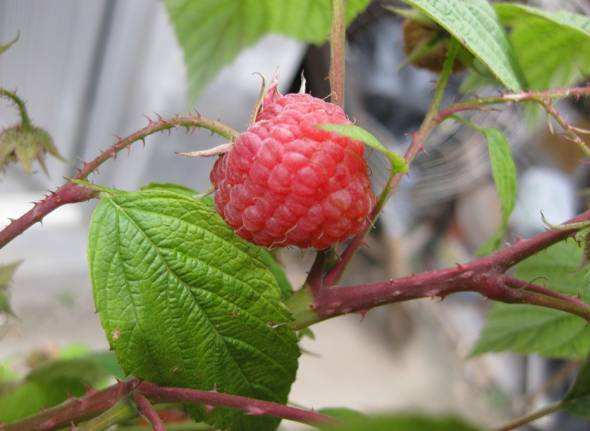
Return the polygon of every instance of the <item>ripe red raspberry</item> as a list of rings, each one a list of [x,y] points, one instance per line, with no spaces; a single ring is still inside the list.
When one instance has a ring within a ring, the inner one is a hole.
[[[211,180],[216,190],[215,199],[217,210],[238,235],[257,244],[269,247],[276,247],[293,245],[304,248],[324,249],[359,232],[375,203],[375,197],[371,189],[363,143],[319,129],[316,125],[328,123],[350,124],[343,110],[338,106],[306,94],[294,94],[280,95],[274,85],[267,94],[254,124],[238,137],[231,149],[217,160],[211,173]]]

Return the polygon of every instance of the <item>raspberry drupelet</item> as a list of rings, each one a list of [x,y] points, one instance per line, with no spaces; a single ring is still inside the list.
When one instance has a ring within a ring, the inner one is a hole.
[[[306,94],[279,94],[274,84],[267,93],[254,123],[237,138],[230,151],[220,156],[210,174],[215,190],[215,202],[217,210],[238,235],[259,245],[271,247],[297,246],[303,248],[323,249],[347,239],[361,230],[375,204],[375,197],[372,191],[363,143],[318,128],[322,123],[351,124],[343,110],[338,106]]]

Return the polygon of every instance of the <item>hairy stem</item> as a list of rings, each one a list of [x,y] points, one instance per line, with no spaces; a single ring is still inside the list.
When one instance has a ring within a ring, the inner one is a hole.
[[[193,128],[202,128],[207,129],[227,139],[232,140],[237,136],[237,132],[229,127],[217,121],[209,119],[198,114],[186,116],[178,116],[168,120],[160,118],[156,121],[150,120],[148,125],[140,130],[126,137],[121,139],[90,162],[84,164],[80,171],[74,176],[73,180],[85,179],[109,159],[115,158],[118,153],[132,144],[139,141],[144,141],[146,137],[158,132],[169,130],[178,127],[183,127],[189,130]],[[44,217],[56,209],[66,204],[86,201],[96,196],[96,191],[69,181],[36,203],[33,208],[18,218],[11,221],[5,228],[0,231],[0,249],[34,224],[41,221]]]
[[[332,22],[330,40],[330,68],[329,75],[331,91],[331,102],[343,107],[345,99],[345,59],[346,41],[345,0],[331,0],[332,4]]]
[[[435,119],[437,115],[444,96],[445,90],[452,72],[452,68],[458,51],[458,47],[457,43],[452,43],[442,71],[435,88],[433,98],[424,120],[418,131],[413,134],[411,143],[404,157],[409,166],[423,147],[424,143],[434,128],[438,124]],[[351,241],[340,257],[339,261],[327,275],[325,281],[325,286],[332,286],[339,281],[350,261],[357,251],[363,244],[365,236],[372,227],[387,201],[397,188],[404,174],[400,173],[394,174],[392,171],[377,203],[364,227]]]
[[[561,410],[564,404],[563,401],[562,401],[552,404],[537,411],[512,421],[496,429],[495,431],[510,431],[532,422],[538,419]]]
[[[0,97],[4,97],[10,100],[17,106],[21,120],[21,125],[24,127],[31,127],[32,123],[26,109],[25,102],[20,98],[15,94],[17,93],[1,88],[0,89]]]

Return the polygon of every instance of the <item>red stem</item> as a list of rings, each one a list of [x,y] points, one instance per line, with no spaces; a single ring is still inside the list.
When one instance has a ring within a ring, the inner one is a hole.
[[[206,128],[230,140],[236,136],[237,132],[222,123],[209,119],[198,114],[187,116],[178,116],[168,120],[160,118],[156,121],[150,120],[147,126],[124,138],[119,139],[116,143],[93,160],[84,164],[82,168],[72,179],[76,180],[85,179],[106,161],[116,156],[119,152],[135,142],[142,141],[149,135],[177,127],[184,127],[188,129],[197,127]],[[5,228],[0,231],[0,249],[34,224],[40,221],[51,212],[63,205],[86,201],[96,196],[96,191],[68,181],[53,192],[35,204],[33,208],[18,218],[11,221]]]
[[[150,402],[144,395],[136,391],[133,393],[133,397],[136,404],[141,415],[145,417],[149,422],[152,425],[153,431],[166,431],[165,425],[155,409]]]
[[[547,296],[559,299],[570,302],[580,307],[588,307],[588,304],[584,303],[583,301],[576,297],[566,295],[551,289],[535,284],[531,283],[509,276],[504,276],[503,279],[506,284],[512,287],[538,293]]]
[[[194,389],[170,387],[161,387],[152,383],[132,379],[126,382],[120,382],[102,391],[90,393],[79,399],[73,399],[18,422],[6,425],[0,424],[0,431],[49,431],[60,428],[89,419],[112,407],[122,398],[132,393],[140,411],[152,424],[155,431],[164,431],[164,425],[150,403],[182,403],[186,402],[239,409],[250,415],[267,415],[308,424],[338,423],[335,418],[315,412],[288,406],[282,404],[213,391],[203,391]]]
[[[355,235],[342,253],[337,264],[328,273],[325,277],[324,282],[325,286],[333,286],[339,281],[348,265],[356,253],[364,243],[365,237],[374,224],[382,209],[382,206],[376,206],[369,217],[361,231]],[[409,166],[423,148],[423,134],[413,134],[411,143],[404,156],[404,157]],[[393,176],[386,187],[390,190],[388,193],[390,198],[394,193],[405,174],[400,173]]]
[[[35,415],[15,423],[4,425],[0,424],[0,431],[48,431],[61,428],[68,426],[72,423],[82,421],[93,417],[112,407],[122,398],[132,392],[139,382],[135,380],[131,380],[126,382],[120,382],[110,387],[98,392],[93,391],[81,398],[72,399],[54,407],[45,410]]]
[[[449,294],[464,291],[477,292],[491,299],[508,303],[527,303],[570,312],[590,321],[590,307],[579,299],[504,275],[505,271],[519,262],[560,241],[575,235],[577,228],[569,230],[553,230],[541,233],[529,239],[522,240],[490,256],[477,259],[469,263],[455,267],[428,272],[377,283],[343,287],[332,287],[328,285],[317,294],[310,306],[317,316],[315,320],[306,315],[301,317],[302,325],[298,324],[299,319],[296,312],[294,327],[305,326],[313,322],[353,312],[363,312],[379,305],[422,298],[445,297]],[[565,225],[590,220],[590,209],[571,220]]]
[[[211,391],[204,391],[193,389],[183,388],[161,387],[149,382],[142,382],[138,388],[144,395],[154,402],[187,402],[215,406],[230,407],[241,410],[250,415],[265,415],[277,417],[308,424],[331,423],[335,422],[334,418],[311,411],[296,408],[272,402],[253,399],[241,396]]]
[[[460,292],[476,292],[492,300],[508,303],[517,303],[530,304],[569,312],[590,321],[590,307],[585,304],[579,304],[577,298],[565,296],[558,298],[554,295],[550,296],[539,292],[511,287],[511,283],[507,283],[503,275],[492,270],[484,272],[476,272],[466,267],[458,267],[454,269],[448,269],[430,272],[383,282],[354,286],[325,288],[316,296],[313,308],[321,320],[353,312],[365,312],[370,309],[385,304],[399,302],[422,298],[443,298],[450,294]]]

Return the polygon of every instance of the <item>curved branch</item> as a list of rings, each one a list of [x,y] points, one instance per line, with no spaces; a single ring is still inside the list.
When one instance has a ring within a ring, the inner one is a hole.
[[[549,405],[539,410],[527,415],[512,421],[494,430],[495,431],[509,431],[514,430],[535,421],[540,418],[557,412],[563,408],[564,403],[565,402],[562,401]]]
[[[118,153],[132,144],[139,141],[144,141],[146,137],[158,132],[169,130],[178,127],[184,127],[188,130],[195,128],[205,128],[227,139],[232,140],[237,136],[237,132],[229,127],[217,121],[206,118],[199,114],[185,116],[178,116],[168,120],[160,118],[156,121],[150,120],[147,126],[124,138],[120,139],[113,145],[91,161],[84,164],[81,170],[74,176],[72,180],[86,179],[91,173],[95,171],[104,163],[111,158],[115,158]],[[55,209],[67,204],[86,201],[96,196],[96,191],[69,181],[36,203],[33,208],[17,219],[12,220],[5,228],[0,231],[0,249],[34,224],[40,221]]]
[[[288,406],[272,402],[253,399],[241,396],[213,391],[204,391],[185,388],[163,387],[147,382],[142,382],[138,387],[139,391],[152,401],[157,403],[164,402],[185,402],[201,404],[205,404],[211,406],[230,407],[244,411],[246,414],[255,416],[264,415],[286,419],[307,424],[334,423],[337,421],[332,417],[328,416],[312,411]]]
[[[298,329],[329,318],[353,312],[365,312],[370,309],[385,304],[423,298],[443,298],[452,293],[471,291],[478,293],[490,299],[508,303],[526,303],[569,312],[590,321],[590,306],[576,298],[565,295],[504,275],[510,267],[540,251],[560,241],[573,236],[585,225],[577,222],[590,220],[590,209],[563,225],[572,228],[547,231],[503,249],[490,256],[477,259],[469,263],[450,268],[432,271],[377,283],[340,287],[325,287],[314,297],[304,288],[291,297],[287,304],[296,319],[291,326]]]
[[[19,115],[21,119],[21,125],[24,127],[31,127],[32,123],[26,109],[25,102],[19,97],[18,97],[16,93],[2,88],[0,88],[0,97],[4,97],[11,100],[17,107],[19,112]]]
[[[5,425],[0,424],[0,431],[51,431],[85,420],[90,419],[111,408],[123,398],[132,393],[142,414],[148,413],[150,409],[146,407],[150,402],[157,403],[177,402],[202,404],[239,409],[250,415],[266,415],[308,424],[337,423],[337,419],[313,411],[287,406],[282,404],[213,391],[204,391],[186,388],[168,387],[161,387],[152,383],[135,379],[124,382],[120,382],[108,388],[98,392],[92,392],[81,398],[70,400],[60,405],[53,407],[21,421]],[[156,421],[154,417],[148,418],[155,428]]]
[[[466,111],[477,110],[489,105],[528,102],[538,102],[541,100],[547,101],[572,97],[578,97],[590,96],[590,85],[584,87],[562,88],[557,88],[540,91],[529,91],[517,93],[510,93],[493,97],[486,97],[467,100],[453,104],[440,111],[436,117],[436,122],[439,123],[455,114]]]
[[[118,401],[133,391],[138,384],[138,380],[131,380],[126,382],[120,382],[106,389],[96,392],[90,392],[86,395],[80,398],[75,398],[59,405],[45,410],[21,421],[10,424],[0,424],[0,431],[48,431],[68,426],[73,423],[92,418],[114,406]]]

